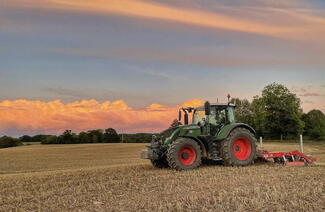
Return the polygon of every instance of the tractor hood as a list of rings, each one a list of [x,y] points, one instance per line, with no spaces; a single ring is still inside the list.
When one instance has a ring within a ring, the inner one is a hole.
[[[167,137],[169,137],[173,132],[178,131],[187,131],[199,129],[201,128],[198,125],[194,124],[190,124],[188,125],[180,125],[176,127],[171,127],[161,132],[160,131],[160,136]]]
[[[172,127],[165,130],[160,133],[160,140],[161,138],[164,144],[168,144],[170,143],[178,137],[181,136],[197,136],[201,134],[201,131],[199,126],[195,124],[191,124],[187,125],[181,125],[176,127]]]

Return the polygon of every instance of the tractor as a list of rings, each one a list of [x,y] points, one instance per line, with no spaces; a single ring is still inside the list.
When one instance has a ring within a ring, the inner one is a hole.
[[[153,136],[151,143],[148,145],[146,150],[141,153],[141,158],[150,159],[151,163],[156,167],[161,168],[169,167],[178,170],[188,170],[197,168],[203,163],[222,163],[227,166],[244,166],[252,164],[257,155],[256,150],[256,145],[255,130],[250,126],[246,124],[236,122],[235,115],[235,105],[230,103],[228,94],[228,103],[219,103],[211,104],[207,101],[204,106],[198,107],[186,107],[179,110],[178,125],[163,131],[157,136]],[[191,123],[189,123],[189,115],[192,115]],[[183,124],[180,123],[183,116],[184,118]]]

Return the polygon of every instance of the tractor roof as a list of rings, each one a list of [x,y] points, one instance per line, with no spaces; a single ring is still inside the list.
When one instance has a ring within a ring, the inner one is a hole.
[[[228,107],[235,107],[237,106],[233,104],[221,103],[211,103],[210,106],[213,107],[227,108]],[[196,107],[195,110],[204,110],[204,106],[199,106],[201,107]]]

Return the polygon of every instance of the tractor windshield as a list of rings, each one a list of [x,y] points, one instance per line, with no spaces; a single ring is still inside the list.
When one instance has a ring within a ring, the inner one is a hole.
[[[192,123],[194,124],[198,124],[198,123],[203,121],[204,120],[206,116],[205,115],[205,111],[201,110],[196,110],[193,114],[193,118]]]
[[[203,110],[195,110],[193,115],[193,119],[192,123],[194,124],[198,124],[200,122],[203,124],[204,123],[206,118],[205,111]],[[209,122],[213,124],[217,123],[216,122],[216,112],[215,110],[211,110],[211,113],[209,117]]]
[[[231,123],[235,122],[234,113],[234,111],[232,107],[224,108],[212,107],[211,110],[209,117],[209,123],[213,125],[215,125],[224,124],[228,122]],[[193,118],[192,122],[193,124],[204,123],[206,118],[204,110],[195,110],[193,114]]]

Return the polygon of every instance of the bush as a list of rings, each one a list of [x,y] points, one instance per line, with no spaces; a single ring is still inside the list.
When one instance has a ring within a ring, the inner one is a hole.
[[[151,139],[152,139],[152,135],[154,135],[155,134],[147,133],[137,133],[135,134],[123,134],[123,142],[126,143],[150,143]]]
[[[52,136],[48,136],[40,142],[42,143],[40,144],[58,144],[58,137],[53,135]]]
[[[31,136],[25,135],[23,137],[22,135],[19,139],[21,142],[25,143],[29,142],[33,142],[33,140]]]
[[[19,139],[6,136],[4,136],[0,138],[0,148],[4,148],[18,146],[22,145],[21,141]]]

